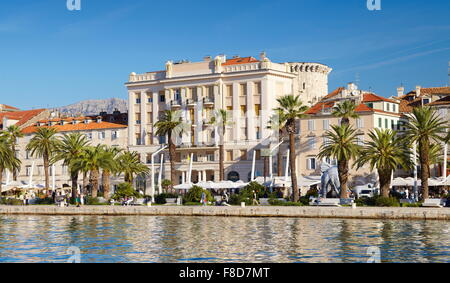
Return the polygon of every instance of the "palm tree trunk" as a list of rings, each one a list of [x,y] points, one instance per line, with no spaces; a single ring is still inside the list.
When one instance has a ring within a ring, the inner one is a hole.
[[[0,168],[0,195],[2,191],[2,187],[3,173],[4,169],[1,167]]]
[[[49,181],[49,158],[47,154],[44,154],[43,157],[44,164],[45,180],[45,188],[48,189],[50,188]]]
[[[72,172],[71,174],[72,190],[72,199],[76,199],[77,195],[78,177],[78,172]]]
[[[291,179],[293,194],[293,201],[298,203],[299,199],[299,192],[297,180],[296,169],[296,158],[295,137],[295,129],[291,131],[289,131],[289,137],[290,157],[291,178]]]
[[[171,181],[173,186],[176,184],[178,184],[178,182],[175,183],[176,177],[175,164],[176,152],[176,148],[174,143],[172,140],[172,133],[170,130],[168,134],[169,152],[170,163],[171,169],[170,167],[171,173]]]
[[[224,181],[224,145],[221,143],[219,146],[219,181]]]
[[[348,160],[343,159],[338,161],[338,169],[341,188],[340,197],[341,199],[345,199],[348,198],[348,187],[347,187],[349,171]]]
[[[419,149],[420,153],[421,172],[422,192],[422,196],[424,200],[428,199],[429,197],[429,187],[428,183],[429,175],[429,143],[426,141],[420,141]]]
[[[95,169],[91,171],[91,175],[92,191],[92,196],[93,198],[97,198],[98,194],[99,184],[99,173],[97,169]]]
[[[13,176],[13,181],[17,181],[17,170],[15,168],[12,170]],[[14,157],[16,153],[16,149],[15,140],[12,144],[12,149]]]
[[[392,170],[385,170],[379,169],[378,172],[380,184],[381,193],[382,197],[389,197]]]
[[[104,190],[104,198],[107,200],[111,199],[110,198],[110,175],[111,175],[109,171],[107,170],[103,170],[102,175],[102,182]]]
[[[86,189],[89,183],[88,175],[87,172],[83,172],[83,182],[82,187],[83,185],[82,191],[85,196],[86,194]]]

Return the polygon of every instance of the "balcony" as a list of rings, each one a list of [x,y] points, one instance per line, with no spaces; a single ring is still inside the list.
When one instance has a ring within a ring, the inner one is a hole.
[[[209,97],[205,97],[204,99],[203,97],[203,105],[206,107],[214,107],[214,99],[213,99]]]
[[[170,102],[170,107],[173,109],[180,109],[182,104],[180,100],[175,100]]]
[[[187,99],[186,102],[186,104],[188,108],[192,108],[196,106],[197,104],[197,102],[193,99]]]

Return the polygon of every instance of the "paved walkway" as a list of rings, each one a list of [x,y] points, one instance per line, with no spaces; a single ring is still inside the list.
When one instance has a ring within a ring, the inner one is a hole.
[[[36,206],[0,206],[0,214],[19,215],[98,215],[121,216],[131,215],[154,216],[211,216],[234,217],[287,217],[310,218],[335,218],[358,219],[392,219],[425,220],[450,220],[450,208],[386,208],[364,207],[353,209],[349,207],[280,207],[268,206],[248,207],[244,208],[238,207],[224,207],[164,206],[142,207],[104,206],[65,207],[47,206]]]

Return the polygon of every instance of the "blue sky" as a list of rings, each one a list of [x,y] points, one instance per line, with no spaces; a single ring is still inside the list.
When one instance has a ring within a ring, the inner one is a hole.
[[[0,2],[0,102],[24,109],[67,105],[81,100],[115,97],[126,98],[127,93],[123,84],[131,71],[140,72],[164,69],[164,61],[186,59],[193,61],[200,60],[205,56],[223,53],[230,55],[257,56],[264,49],[273,62],[304,61],[320,62],[331,66],[334,70],[330,77],[330,90],[359,78],[360,86],[365,89],[371,89],[383,96],[394,95],[396,87],[403,83],[408,90],[416,86],[442,86],[448,83],[448,63],[450,59],[450,0],[381,0],[382,11],[368,11],[365,0],[249,0],[239,1],[181,0],[165,1],[143,0],[81,0],[82,11],[67,11],[66,0],[16,0]]]

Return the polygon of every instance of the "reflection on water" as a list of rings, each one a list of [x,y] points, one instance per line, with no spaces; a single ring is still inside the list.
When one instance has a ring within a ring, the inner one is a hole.
[[[51,216],[0,216],[0,262],[65,262],[69,257],[67,250],[71,245],[81,248],[81,262],[366,262],[368,258],[367,249],[372,246],[380,248],[382,262],[450,262],[450,239],[449,222],[317,219],[243,218],[201,217],[157,217]]]

